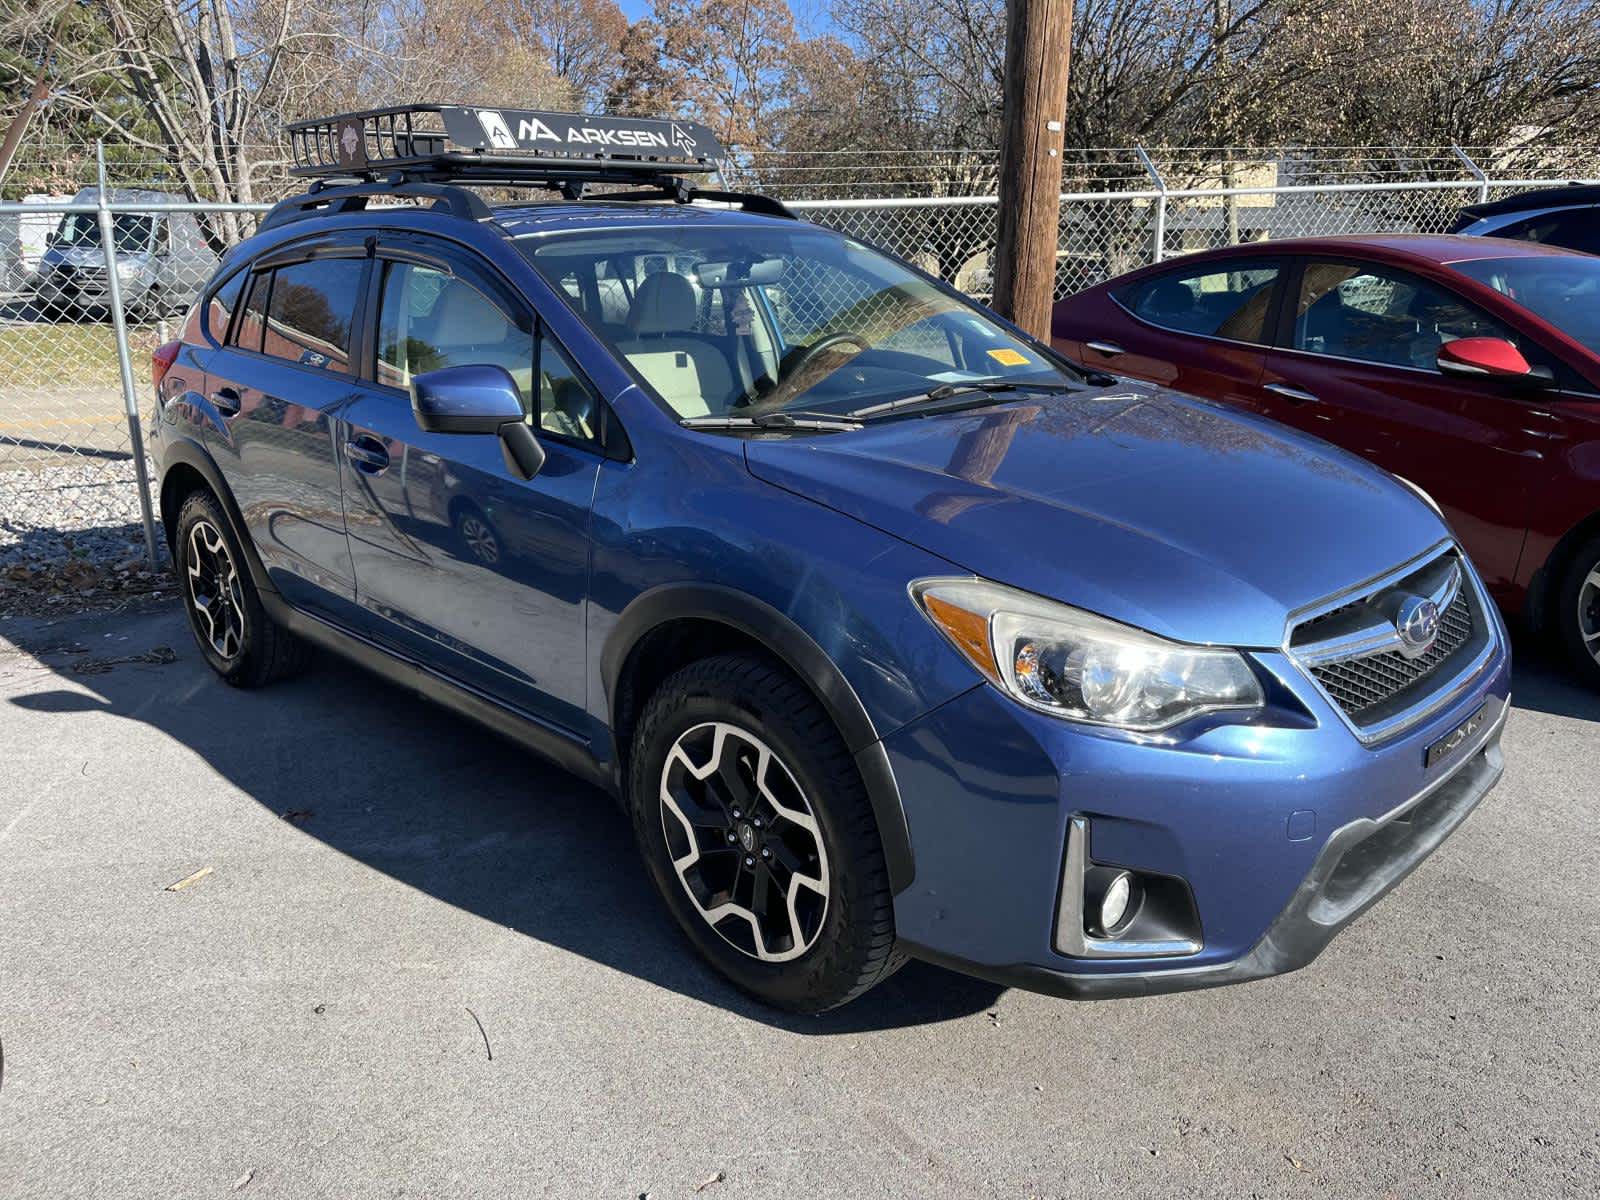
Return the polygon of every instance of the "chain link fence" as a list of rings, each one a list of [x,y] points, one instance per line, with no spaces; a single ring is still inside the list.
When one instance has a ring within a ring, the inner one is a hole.
[[[9,585],[42,574],[57,578],[152,569],[161,539],[149,527],[139,419],[151,412],[151,351],[175,334],[233,238],[248,234],[265,205],[189,204],[171,190],[95,187],[0,205],[0,609]],[[1465,178],[1392,178],[1285,183],[1283,169],[1191,167],[1168,179],[1173,163],[1138,152],[1142,180],[1120,165],[1116,190],[1087,189],[1062,195],[1055,291],[1063,296],[1154,260],[1227,244],[1296,236],[1383,231],[1442,231],[1462,205],[1596,172],[1487,179],[1465,158],[1457,164]],[[997,200],[993,195],[827,196],[786,198],[797,216],[889,249],[983,301],[991,297]]]

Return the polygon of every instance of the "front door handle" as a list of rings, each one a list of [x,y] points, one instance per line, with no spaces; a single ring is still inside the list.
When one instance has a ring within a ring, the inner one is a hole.
[[[371,475],[381,474],[391,463],[390,455],[379,440],[371,435],[360,434],[346,442],[344,448],[345,455],[358,471]]]
[[[1319,398],[1312,392],[1285,383],[1275,382],[1264,385],[1264,389],[1277,395],[1295,404],[1315,403]]]
[[[1108,357],[1118,356],[1125,352],[1123,347],[1116,343],[1107,341],[1096,340],[1085,342],[1086,348]]]
[[[210,399],[220,414],[226,417],[236,416],[241,410],[242,404],[240,394],[233,387],[225,386],[212,393]]]

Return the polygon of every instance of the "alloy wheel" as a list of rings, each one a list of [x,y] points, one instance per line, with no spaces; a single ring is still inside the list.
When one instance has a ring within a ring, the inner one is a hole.
[[[1578,588],[1577,602],[1578,631],[1584,647],[1596,661],[1600,663],[1600,562],[1596,562]]]
[[[828,910],[829,865],[818,822],[793,773],[767,744],[745,729],[723,722],[707,722],[688,729],[675,741],[665,760],[659,790],[663,833],[674,871],[700,915],[724,940],[743,953],[762,961],[783,962],[802,956],[818,939]]]
[[[191,605],[197,631],[224,660],[235,658],[241,650],[244,632],[243,600],[238,572],[221,532],[210,521],[200,520],[192,525],[188,536],[187,574]]]

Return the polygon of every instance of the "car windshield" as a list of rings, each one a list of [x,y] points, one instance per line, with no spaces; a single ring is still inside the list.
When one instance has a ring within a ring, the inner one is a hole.
[[[153,217],[127,213],[113,214],[113,233],[115,250],[119,252],[138,252],[150,248],[154,226]],[[54,245],[98,247],[101,241],[96,214],[79,212],[65,215],[55,234]]]
[[[1556,327],[1594,353],[1600,353],[1600,256],[1536,255],[1452,263],[1455,271],[1489,286]]]
[[[562,291],[591,328],[623,357],[681,419],[709,419],[790,412],[851,413],[943,388],[1060,387],[1077,379],[967,302],[952,296],[883,254],[835,233],[800,226],[790,229],[732,226],[673,228],[676,222],[662,221],[651,226],[521,238],[518,244],[541,274]]]

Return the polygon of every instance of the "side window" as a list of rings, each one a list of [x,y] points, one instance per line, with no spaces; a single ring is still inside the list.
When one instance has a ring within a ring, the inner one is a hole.
[[[263,335],[266,325],[266,312],[270,294],[272,273],[268,271],[257,273],[241,272],[241,276],[248,276],[250,281],[248,298],[238,318],[232,325],[230,342],[240,348],[259,352],[262,347]]]
[[[376,377],[380,383],[405,388],[412,375],[450,366],[488,363],[506,367],[523,393],[525,410],[530,410],[534,362],[533,337],[479,290],[457,277],[420,264],[386,262],[378,325]]]
[[[1510,331],[1455,294],[1402,271],[1345,263],[1309,262],[1304,269],[1297,301],[1293,345],[1295,349],[1375,363],[1432,370],[1441,344],[1462,337],[1491,337],[1519,341]]]
[[[295,363],[340,373],[349,373],[350,333],[358,294],[364,277],[365,260],[357,258],[325,258],[284,266],[275,270],[263,343],[264,353]]]
[[[1279,271],[1274,263],[1242,262],[1222,268],[1182,269],[1154,277],[1123,291],[1118,298],[1139,318],[1160,328],[1253,343],[1264,343]]]
[[[249,270],[242,270],[235,273],[211,294],[205,310],[205,331],[219,345],[227,340],[231,320],[242,293],[244,286],[251,276]]]
[[[538,357],[539,389],[537,400],[537,427],[543,431],[574,439],[593,441],[598,437],[597,407],[592,396],[562,351],[548,338],[541,338]]]

